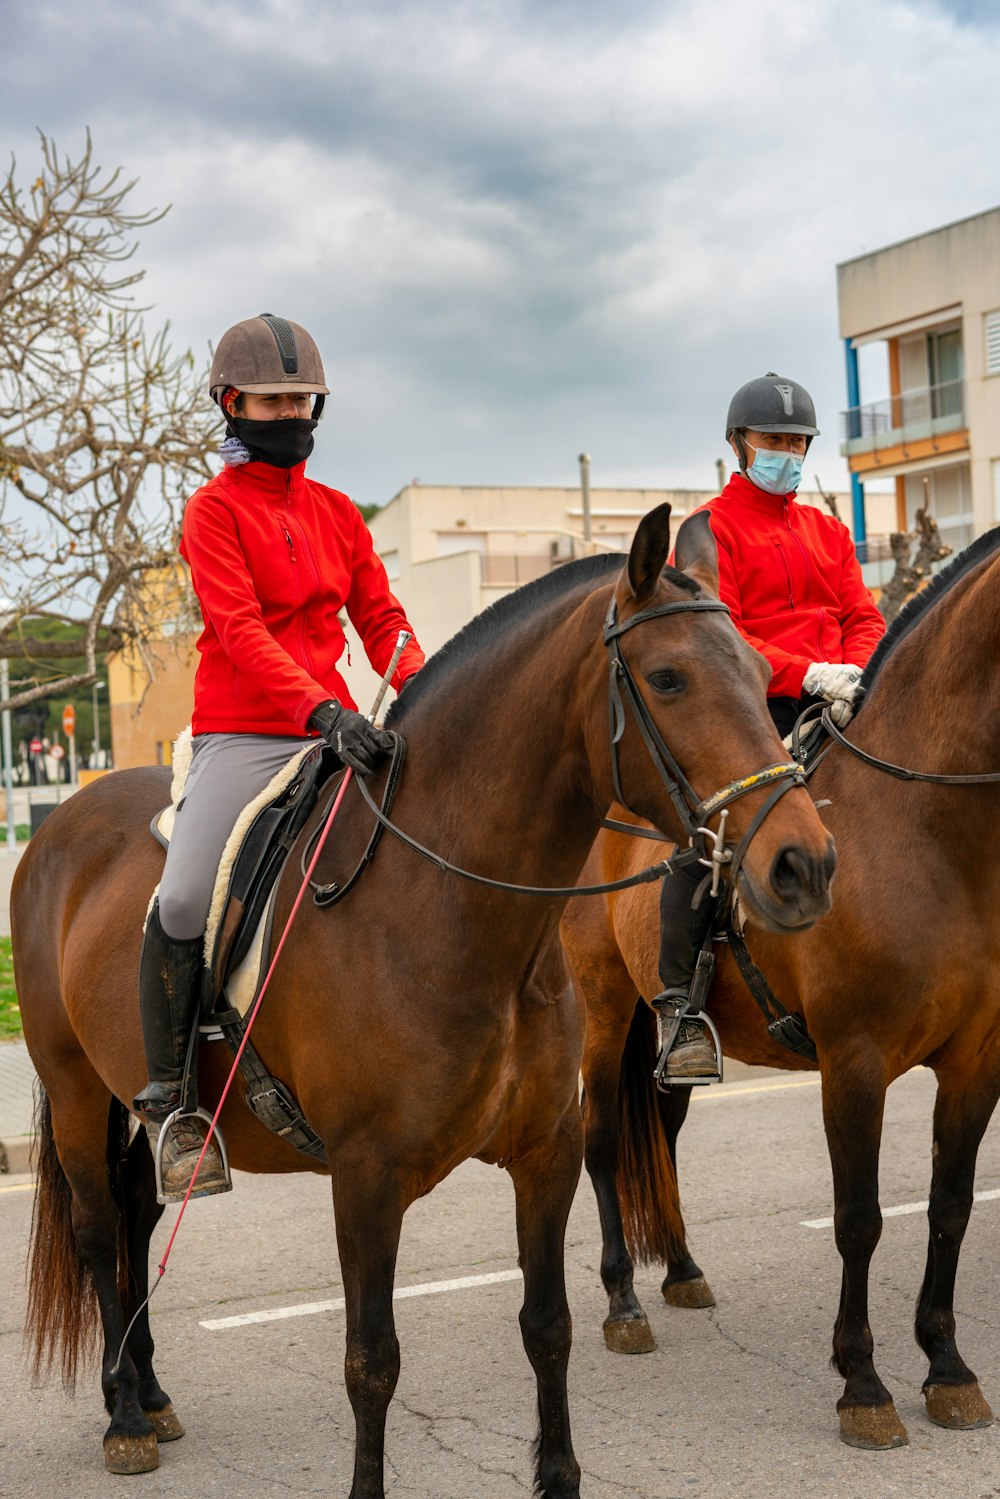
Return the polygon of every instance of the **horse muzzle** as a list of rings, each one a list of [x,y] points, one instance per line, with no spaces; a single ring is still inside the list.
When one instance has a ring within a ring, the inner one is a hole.
[[[829,912],[832,903],[831,886],[836,865],[836,856],[833,839],[828,837],[824,854],[810,854],[798,845],[787,845],[776,854],[769,869],[767,884],[764,888],[743,866],[737,880],[738,893],[752,924],[774,933],[806,930]]]

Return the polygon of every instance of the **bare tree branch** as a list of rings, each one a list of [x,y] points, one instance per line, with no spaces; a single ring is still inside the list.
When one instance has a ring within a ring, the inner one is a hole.
[[[217,438],[218,418],[206,400],[206,379],[189,354],[171,350],[168,324],[150,333],[132,296],[144,273],[133,265],[138,235],[168,210],[131,211],[134,182],[96,165],[89,133],[79,157],[62,156],[46,135],[40,135],[41,169],[26,187],[13,158],[0,190],[0,657],[24,663],[25,675],[12,683],[10,707],[94,681],[100,653],[133,644],[147,660],[143,644],[161,632],[162,595],[148,586],[149,575],[173,558],[183,499],[212,473],[207,460]],[[41,681],[29,671],[32,661],[50,661],[83,655],[88,672]],[[34,618],[57,619],[68,627],[59,641],[41,639],[28,623]]]

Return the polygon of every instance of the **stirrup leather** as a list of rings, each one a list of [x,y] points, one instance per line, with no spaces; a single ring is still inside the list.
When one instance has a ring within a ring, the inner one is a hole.
[[[176,1109],[160,1124],[155,1149],[153,1153],[157,1204],[166,1205],[179,1199],[165,1193],[163,1182],[163,1152],[170,1128],[184,1118],[199,1118],[210,1126],[213,1116],[204,1108],[185,1109],[181,1107]],[[217,1147],[225,1179],[224,1186],[215,1186],[206,1191],[194,1190],[190,1194],[192,1199],[232,1190],[232,1181],[227,1148],[220,1130],[216,1127],[212,1135],[212,1144]]]
[[[660,1046],[653,1074],[656,1085],[661,1091],[668,1091],[671,1087],[709,1085],[723,1080],[723,1051],[718,1031],[708,1012],[693,1006],[690,1000],[671,998],[658,1002],[653,1000],[653,1007],[657,1015]],[[673,1076],[666,1074],[668,1059],[677,1039],[681,1026],[684,1021],[695,1022],[703,1027],[714,1048],[716,1065],[712,1071],[688,1076]]]

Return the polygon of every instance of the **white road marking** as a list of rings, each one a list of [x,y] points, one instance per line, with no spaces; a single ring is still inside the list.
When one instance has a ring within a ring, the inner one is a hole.
[[[36,1190],[34,1181],[25,1183],[16,1183],[0,1185],[0,1193],[12,1193]]]
[[[345,1308],[345,1299],[340,1297],[320,1302],[308,1303],[222,1318],[201,1321],[199,1325],[208,1330],[223,1330],[235,1327],[341,1310]],[[515,1269],[397,1288],[393,1295],[393,1301],[518,1280],[522,1278],[521,1269]]]
[[[885,1218],[926,1212],[929,1205],[928,1200],[881,1208],[881,1216]],[[800,1226],[812,1229],[828,1229],[833,1227],[835,1221],[831,1216],[817,1219],[800,1221]],[[1000,1188],[974,1193],[973,1202],[991,1201],[1000,1199]]]
[[[697,1086],[692,1090],[694,1094],[693,1102],[715,1102],[744,1097],[748,1095],[808,1087],[820,1087],[821,1079],[817,1076],[803,1079],[773,1083],[744,1085],[737,1083],[720,1087],[708,1086]]]

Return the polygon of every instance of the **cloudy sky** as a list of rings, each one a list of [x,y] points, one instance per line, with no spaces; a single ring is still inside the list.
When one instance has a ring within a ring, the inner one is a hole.
[[[836,438],[845,391],[836,309],[836,262],[1000,204],[1000,6],[992,0],[384,0],[245,0],[207,7],[202,0],[36,0],[31,6],[5,0],[0,145],[16,154],[26,183],[38,172],[37,126],[75,155],[91,127],[98,159],[139,178],[136,207],[173,205],[166,221],[144,232],[137,258],[148,270],[143,297],[200,358],[229,323],[267,309],[307,324],[320,342],[333,394],[310,471],[365,501],[384,501],[412,477],[435,483],[575,483],[580,449],[592,452],[594,484],[712,485],[729,395],[743,381],[769,369],[801,379],[815,395],[823,432],[808,463],[828,486],[847,486]]]

